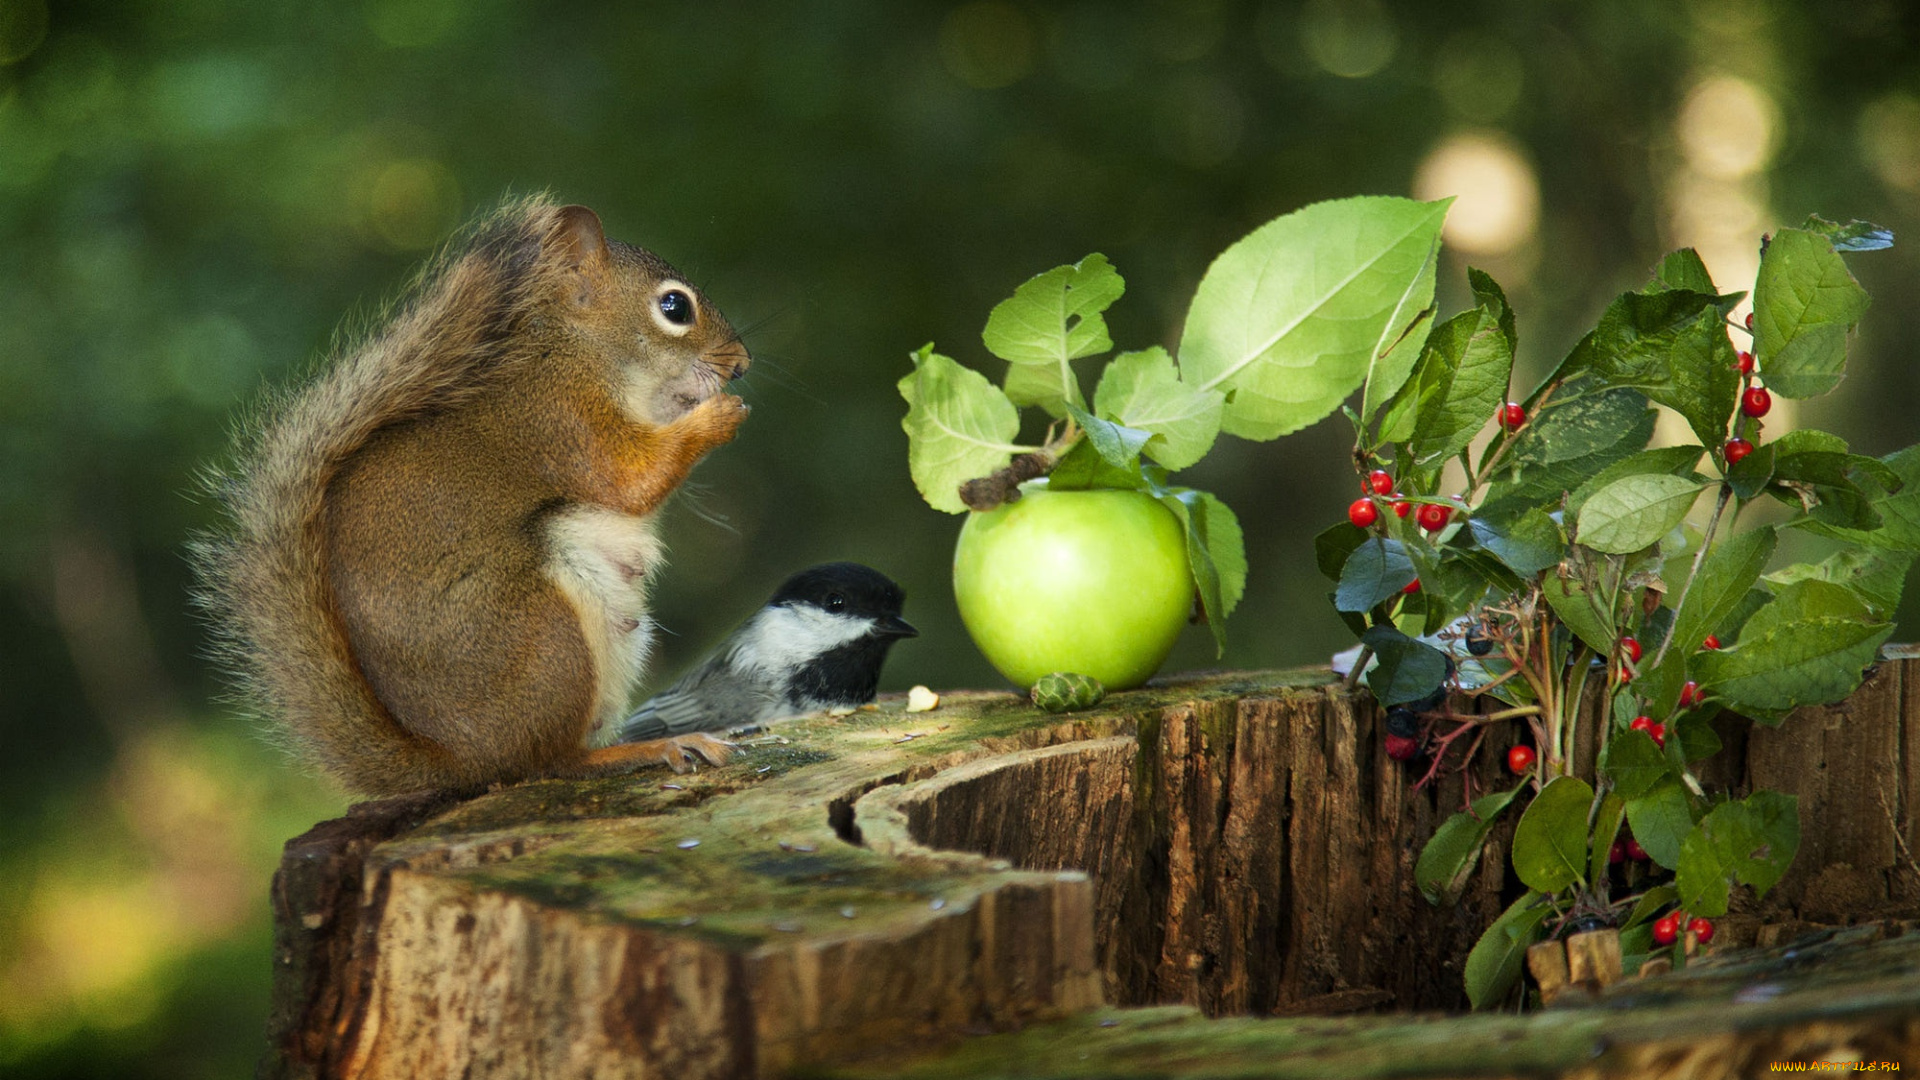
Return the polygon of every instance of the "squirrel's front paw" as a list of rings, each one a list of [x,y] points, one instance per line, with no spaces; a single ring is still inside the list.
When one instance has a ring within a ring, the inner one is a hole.
[[[684,422],[696,428],[701,433],[701,441],[713,445],[731,441],[740,425],[751,411],[751,407],[736,395],[721,393],[705,399],[684,418]]]
[[[714,767],[724,764],[736,748],[734,744],[705,733],[695,733],[663,740],[667,745],[666,763],[677,773],[683,773],[695,768],[699,759]]]

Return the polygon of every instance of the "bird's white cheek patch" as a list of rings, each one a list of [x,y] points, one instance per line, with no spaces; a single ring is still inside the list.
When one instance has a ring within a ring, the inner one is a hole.
[[[832,615],[810,605],[793,604],[764,608],[741,633],[741,640],[732,653],[733,662],[737,667],[783,674],[801,666],[817,656],[867,635],[874,627],[871,619]]]

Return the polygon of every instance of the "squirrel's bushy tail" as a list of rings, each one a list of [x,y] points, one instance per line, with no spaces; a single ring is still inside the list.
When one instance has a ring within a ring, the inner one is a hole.
[[[431,263],[387,319],[360,343],[338,348],[322,371],[303,385],[268,400],[240,434],[232,463],[207,475],[207,486],[228,510],[226,527],[198,538],[191,547],[200,577],[197,600],[211,618],[217,658],[275,739],[359,793],[391,793],[434,772],[439,750],[396,723],[372,692],[350,651],[333,603],[320,519],[324,492],[344,461],[383,427],[448,407],[475,384],[478,370],[508,362],[514,332],[537,304],[544,284],[563,271],[546,242],[558,220],[556,205],[543,196],[512,201],[474,226],[468,238]]]

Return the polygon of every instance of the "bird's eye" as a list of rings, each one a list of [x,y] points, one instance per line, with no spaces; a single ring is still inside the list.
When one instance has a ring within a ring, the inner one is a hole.
[[[684,326],[692,323],[695,315],[694,303],[687,293],[677,290],[671,290],[662,294],[657,301],[662,316],[671,323]]]
[[[835,593],[828,596],[826,602],[827,609],[831,612],[840,612],[846,607],[846,599],[841,594]]]

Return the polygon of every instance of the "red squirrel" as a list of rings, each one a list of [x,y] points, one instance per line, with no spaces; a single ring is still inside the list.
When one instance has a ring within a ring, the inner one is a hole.
[[[506,204],[425,274],[389,322],[289,396],[243,439],[236,465],[214,480],[232,522],[198,546],[204,597],[227,662],[286,743],[355,793],[376,797],[424,789],[469,789],[522,778],[596,776],[663,762],[681,771],[697,757],[718,765],[729,745],[703,733],[592,749],[591,737],[617,719],[642,671],[650,642],[646,584],[663,560],[653,515],[705,453],[733,439],[749,408],[722,387],[745,371],[751,358],[722,314],[660,257],[606,237],[594,212],[535,197]]]

